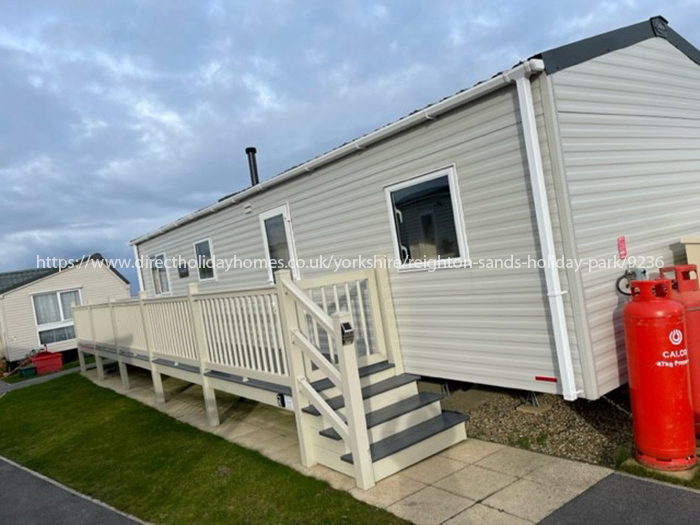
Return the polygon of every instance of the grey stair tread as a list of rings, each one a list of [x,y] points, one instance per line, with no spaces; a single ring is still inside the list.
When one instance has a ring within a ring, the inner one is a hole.
[[[468,420],[468,416],[454,412],[446,411],[438,416],[370,445],[370,451],[373,463],[384,458],[397,453],[407,448]],[[353,462],[352,453],[341,456],[342,460],[349,463]]]
[[[386,361],[364,366],[358,369],[360,377],[363,377],[389,369],[394,368],[393,364]],[[311,385],[316,391],[320,392],[332,388],[334,385],[331,379],[325,378],[311,383]]]
[[[366,399],[385,392],[419,380],[419,376],[408,374],[402,374],[375,384],[362,388],[362,398]],[[333,398],[327,400],[328,405],[334,410],[344,407],[344,400],[342,394]],[[317,416],[321,413],[314,407],[310,405],[302,409],[305,413]]]
[[[444,395],[428,392],[422,392],[416,395],[375,411],[368,413],[366,417],[367,423],[367,427],[371,428],[378,425],[431,404],[444,398]],[[318,432],[322,435],[334,440],[341,440],[341,436],[332,428],[328,428]]]
[[[186,371],[195,373],[199,373],[200,369],[196,366],[183,363],[176,362],[174,361],[161,358],[157,358],[152,361],[157,364],[171,367],[181,369]]]
[[[251,387],[287,395],[291,395],[291,389],[290,387],[260,380],[250,378],[246,381],[244,377],[212,370],[204,373],[204,375],[209,377],[240,384]]]

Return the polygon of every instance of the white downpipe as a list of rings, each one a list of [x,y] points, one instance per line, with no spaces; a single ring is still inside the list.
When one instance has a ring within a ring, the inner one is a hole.
[[[134,262],[138,280],[139,288],[139,293],[143,292],[145,291],[142,272],[142,267],[138,264],[139,258],[138,247],[135,243],[133,246],[132,244],[134,255]]]
[[[545,266],[545,274],[561,382],[564,399],[572,401],[578,398],[578,392],[576,388],[570,347],[561,287],[558,271],[553,263],[556,259],[555,247],[544,176],[530,81],[528,72],[523,71],[519,76],[510,76],[516,83],[523,132],[536,216],[540,246],[543,259],[548,262]]]

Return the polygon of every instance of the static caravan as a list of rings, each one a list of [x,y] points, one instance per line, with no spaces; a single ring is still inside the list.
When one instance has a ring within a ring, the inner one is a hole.
[[[406,373],[594,400],[626,382],[619,312],[622,300],[613,284],[626,267],[615,261],[620,236],[625,238],[629,255],[670,264],[683,260],[680,238],[700,231],[700,52],[668,26],[666,19],[657,18],[538,54],[508,70],[331,151],[132,241],[137,257],[147,259],[211,257],[217,259],[333,260],[384,257],[399,262],[388,269],[400,351]],[[218,268],[186,272],[173,267],[141,272],[140,283],[147,296],[184,295],[190,282],[209,292],[268,285],[274,281],[269,268],[238,266],[228,271]],[[302,280],[321,276],[335,269],[305,266],[293,269],[293,277]]]
[[[129,298],[129,281],[117,271],[96,263],[104,261],[99,253],[85,258],[83,267],[37,268],[0,273],[0,356],[11,362],[22,360],[33,350],[41,349],[45,345],[53,353],[77,348],[71,308],[91,302],[103,303],[111,297],[115,300]]]
[[[210,425],[218,425],[217,390],[293,410],[303,466],[322,464],[354,477],[362,489],[465,438],[464,415],[442,411],[439,395],[418,391],[416,381],[422,376],[560,394],[566,399],[595,399],[626,382],[619,312],[624,299],[616,293],[616,281],[630,263],[668,264],[684,260],[680,239],[700,231],[700,52],[658,18],[538,54],[495,76],[267,180],[259,182],[253,148],[248,149],[252,186],[132,241],[136,259],[142,261],[139,299],[74,309],[80,353],[95,354],[98,379],[104,378],[103,359],[117,359],[124,388],[129,388],[128,365],[150,370],[157,402],[165,402],[163,377],[175,377],[201,386]],[[615,259],[624,247],[629,252],[621,267]]]

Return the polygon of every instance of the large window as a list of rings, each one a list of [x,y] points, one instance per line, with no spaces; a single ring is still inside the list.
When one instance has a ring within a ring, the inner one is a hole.
[[[79,289],[66,291],[45,293],[32,296],[33,305],[40,344],[44,345],[67,340],[74,339],[75,335],[72,317],[71,307],[82,303]]]
[[[166,294],[170,292],[170,285],[165,262],[165,254],[158,254],[151,259],[151,273],[154,287],[154,291],[156,295]]]
[[[294,278],[298,278],[298,267],[294,264],[290,264],[296,257],[290,228],[288,210],[286,206],[283,206],[264,213],[260,215],[261,225],[265,246],[265,250],[269,265],[269,279],[272,283],[275,280],[274,273],[281,269],[290,268]]]
[[[452,167],[391,186],[386,189],[394,236],[396,256],[404,267],[420,267],[427,261],[446,261],[452,259],[467,259],[466,244],[461,217],[461,207]]]
[[[194,243],[194,251],[198,267],[199,281],[209,280],[216,279],[215,269],[210,240],[208,239]]]

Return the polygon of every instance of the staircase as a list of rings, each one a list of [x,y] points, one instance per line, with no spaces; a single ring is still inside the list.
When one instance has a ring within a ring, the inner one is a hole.
[[[403,373],[393,310],[388,273],[374,270],[327,276],[313,280],[293,281],[287,270],[277,272],[277,294],[279,298],[281,327],[287,349],[291,390],[303,465],[308,467],[318,463],[353,477],[360,489],[369,489],[378,481],[466,439],[465,416],[454,412],[443,412],[440,403],[442,396],[418,391],[418,376]],[[329,314],[328,304],[332,298],[333,313]]]
[[[464,422],[469,418],[461,414],[442,410],[440,402],[443,396],[435,393],[419,392],[417,386],[418,376],[407,374],[396,374],[394,365],[385,361],[359,368],[362,396],[367,427],[374,480],[378,481],[466,439]],[[315,458],[320,463],[351,476],[355,475],[352,453],[349,446],[334,429],[326,424],[320,412],[311,404],[301,410],[306,425],[313,430],[312,446]],[[344,400],[339,389],[328,378],[310,383],[313,388],[342,419],[346,420]]]

